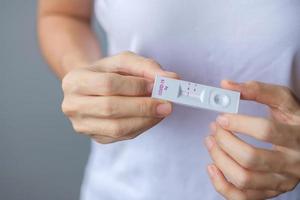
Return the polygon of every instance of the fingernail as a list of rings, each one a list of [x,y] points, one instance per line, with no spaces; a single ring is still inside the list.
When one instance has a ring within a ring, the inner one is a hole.
[[[223,116],[218,116],[216,120],[221,126],[225,127],[229,125],[229,121],[227,117]]]
[[[169,71],[164,71],[167,73],[172,74],[177,74],[175,72]]]
[[[169,103],[161,103],[163,104],[159,104],[156,109],[157,110],[157,114],[162,117],[166,116],[171,113],[172,109],[171,104]]]
[[[172,77],[177,78],[179,77],[175,72],[167,71],[165,71],[165,73]]]
[[[233,85],[240,85],[240,83],[230,80],[226,80],[227,83]]]
[[[148,83],[147,87],[147,91],[148,93],[152,93],[153,87],[154,84],[151,82],[149,83]]]
[[[211,178],[213,178],[217,175],[215,173],[214,166],[213,165],[209,165],[208,168],[209,176],[210,174]]]
[[[215,134],[217,129],[215,121],[214,123],[213,121],[210,125],[211,134],[214,135]]]
[[[212,137],[213,136],[208,136],[207,138],[206,136],[205,143],[207,147],[209,151],[210,150],[211,150],[214,144]]]

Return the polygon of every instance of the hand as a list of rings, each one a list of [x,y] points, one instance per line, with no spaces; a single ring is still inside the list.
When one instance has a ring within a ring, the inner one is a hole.
[[[141,57],[130,52],[125,52],[115,56],[105,58],[99,61],[92,66],[84,68],[72,70],[65,76],[62,82],[62,86],[64,94],[64,99],[62,105],[63,112],[68,116],[71,121],[75,131],[89,135],[98,142],[105,144],[134,138],[146,130],[152,127],[158,123],[165,117],[171,113],[172,105],[168,102],[153,99],[149,97],[153,86],[153,81],[156,74],[176,78],[176,74],[172,72],[163,71],[158,63],[150,59]]]
[[[300,176],[300,105],[298,100],[288,88],[281,86],[273,85],[257,82],[251,82],[240,84],[229,81],[222,81],[223,88],[234,90],[241,92],[242,99],[255,101],[269,106],[271,113],[271,118],[267,119],[236,114],[225,114],[218,117],[215,123],[211,123],[211,130],[213,134],[206,139],[206,144],[214,163],[208,166],[208,171],[214,186],[218,192],[227,199],[234,200],[250,200],[270,198],[294,189],[299,182]],[[236,133],[243,134],[274,144],[272,150],[257,148],[248,144],[236,136]]]

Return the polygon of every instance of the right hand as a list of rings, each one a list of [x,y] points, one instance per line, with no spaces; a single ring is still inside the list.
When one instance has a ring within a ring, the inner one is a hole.
[[[172,106],[170,102],[153,99],[149,97],[153,86],[153,82],[156,74],[173,78],[179,78],[175,73],[162,70],[159,64],[151,59],[142,57],[130,52],[125,52],[120,54],[102,59],[91,66],[72,70],[63,78],[62,85],[64,96],[62,107],[63,112],[69,117],[76,132],[87,134],[99,143],[105,144],[134,138],[145,131],[158,123],[172,111]]]

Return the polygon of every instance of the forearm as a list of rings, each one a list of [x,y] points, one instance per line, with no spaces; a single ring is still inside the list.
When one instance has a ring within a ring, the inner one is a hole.
[[[63,78],[66,73],[75,68],[83,67],[100,58],[101,56],[101,52],[99,43],[96,38],[95,34],[91,28],[89,20],[83,19],[73,16],[58,14],[52,13],[54,14],[40,14],[39,18],[38,27],[38,31],[40,43],[43,55],[50,66],[59,78]]]

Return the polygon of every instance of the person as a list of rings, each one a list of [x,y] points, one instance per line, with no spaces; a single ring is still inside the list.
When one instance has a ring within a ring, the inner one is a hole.
[[[192,0],[188,1],[170,0],[158,1],[134,0],[130,1],[80,0],[39,0],[38,31],[42,52],[50,66],[62,81],[62,88],[64,95],[62,110],[71,121],[75,131],[86,135],[92,139],[91,153],[86,169],[81,191],[81,200],[111,199],[134,200],[161,200],[203,199],[208,200],[225,198],[235,200],[276,198],[293,200],[300,199],[300,189],[297,185],[300,177],[300,35],[300,0],[283,1],[279,0],[265,1],[226,1]],[[220,83],[223,88],[240,92],[242,100],[240,104],[239,114],[218,114],[214,112],[174,105],[167,101],[157,100],[150,97],[154,78],[156,74],[168,77],[181,79],[218,87]],[[108,45],[107,54],[102,53],[91,24],[93,13],[93,9],[106,34]]]

